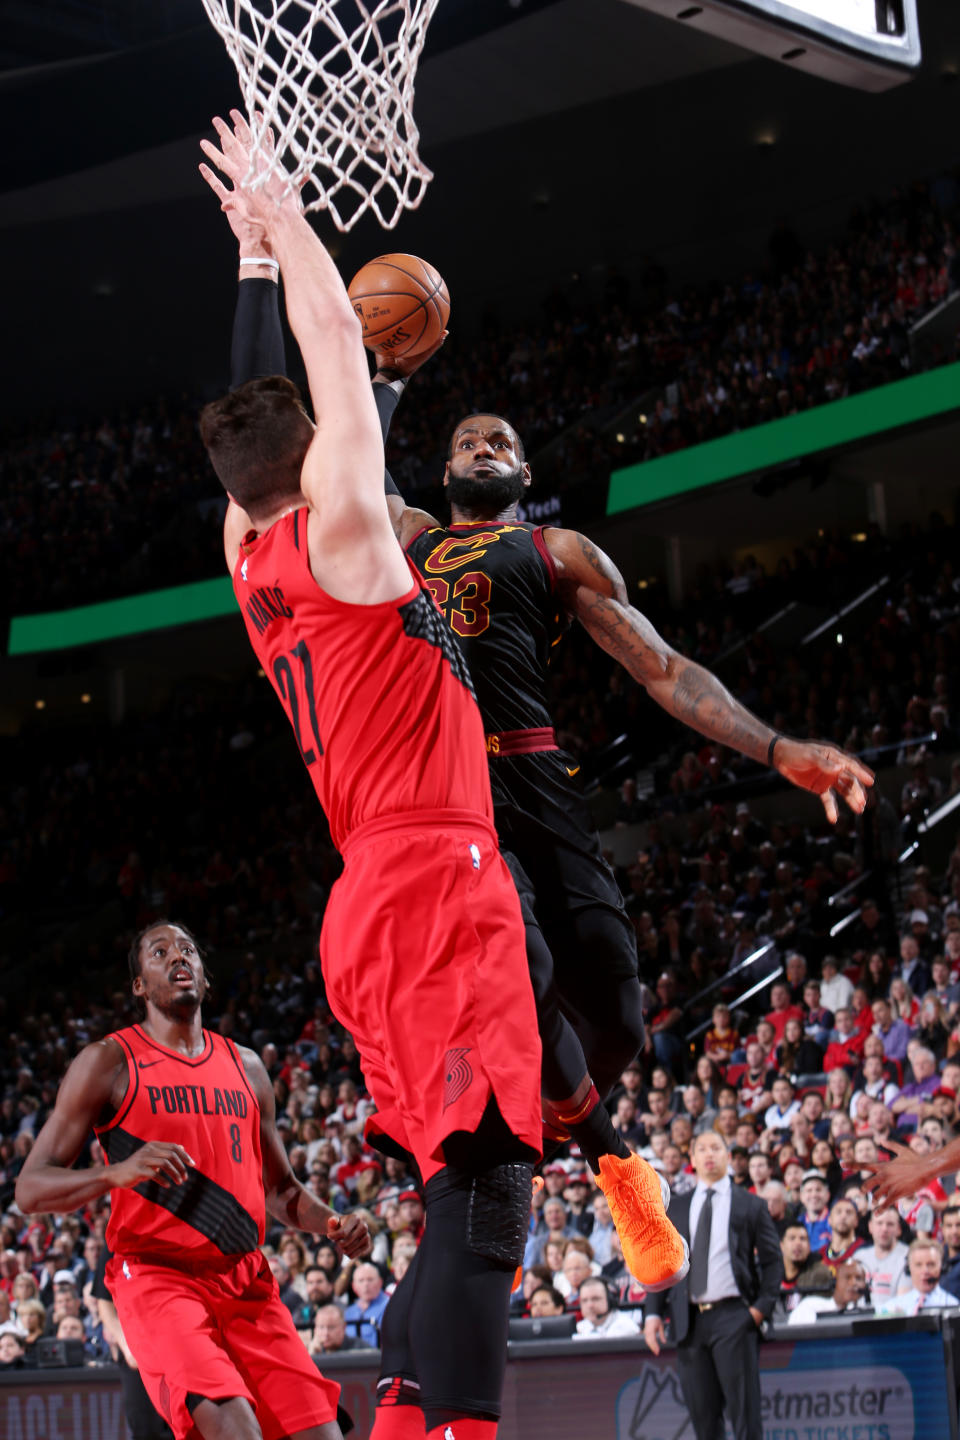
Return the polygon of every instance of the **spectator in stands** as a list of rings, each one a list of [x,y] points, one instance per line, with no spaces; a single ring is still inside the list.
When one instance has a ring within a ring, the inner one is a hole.
[[[747,1168],[750,1182],[750,1187],[754,1193],[759,1193],[762,1189],[772,1178],[772,1164],[769,1156],[760,1150],[749,1155]]]
[[[797,1018],[790,1018],[784,1028],[784,1037],[776,1051],[778,1069],[784,1074],[795,1079],[804,1074],[820,1074],[823,1062],[823,1050],[815,1040],[805,1035],[802,1021]]]
[[[24,1333],[24,1339],[27,1350],[27,1364],[35,1364],[36,1346],[46,1333],[47,1313],[40,1299],[30,1299],[17,1303],[16,1321]]]
[[[539,1219],[527,1242],[524,1260],[525,1267],[541,1263],[547,1244],[554,1241],[562,1244],[577,1233],[575,1227],[570,1224],[565,1205],[559,1197],[552,1197],[544,1202]]]
[[[901,937],[899,949],[900,955],[899,977],[908,985],[915,996],[922,996],[930,988],[931,976],[929,967],[921,952],[921,948],[915,933],[909,933]],[[923,924],[918,924],[917,928],[923,930],[926,923],[926,912],[914,911],[911,916],[923,916]]]
[[[817,1170],[811,1169],[804,1173],[800,1189],[800,1197],[802,1208],[801,1219],[806,1229],[812,1252],[819,1253],[829,1241],[830,1235],[829,1203],[830,1193],[826,1182]]]
[[[781,1282],[780,1297],[773,1319],[782,1322],[795,1308],[802,1295],[811,1291],[821,1291],[832,1287],[832,1274],[811,1250],[808,1232],[801,1220],[787,1223],[781,1234],[781,1250],[784,1266],[784,1277]]]
[[[619,1310],[612,1299],[606,1283],[600,1277],[584,1279],[579,1291],[579,1307],[583,1318],[578,1322],[574,1339],[602,1338],[631,1338],[639,1336],[639,1328],[632,1315]]]
[[[328,1304],[318,1308],[307,1348],[310,1356],[319,1356],[331,1353],[339,1353],[372,1349],[371,1345],[354,1334],[348,1334],[345,1316],[335,1304]]]
[[[873,1031],[883,1042],[884,1054],[887,1059],[901,1061],[905,1059],[910,1035],[910,1028],[903,1020],[894,1020],[889,1001],[877,998],[871,1006],[874,1022]]]
[[[845,1261],[836,1268],[832,1296],[808,1295],[803,1298],[788,1317],[788,1325],[816,1324],[817,1315],[837,1313],[863,1307],[867,1281],[863,1266],[856,1259]]]
[[[540,1286],[531,1293],[529,1304],[529,1314],[531,1318],[546,1318],[562,1315],[566,1313],[564,1298],[556,1288],[552,1286]]]
[[[309,1265],[304,1273],[304,1294],[298,1297],[299,1303],[290,1309],[297,1330],[309,1331],[312,1329],[317,1313],[320,1309],[334,1300],[334,1286],[329,1274],[321,1265]]]
[[[790,988],[785,982],[777,982],[772,986],[770,998],[771,1009],[765,1018],[773,1028],[775,1044],[783,1039],[784,1028],[788,1019],[795,1018],[803,1022],[803,1006],[793,1003]]]
[[[740,1036],[732,1024],[729,1007],[722,1003],[714,1006],[712,1013],[712,1024],[704,1038],[704,1055],[720,1067],[725,1068],[730,1061],[735,1051],[740,1048]]]
[[[835,1201],[829,1212],[829,1234],[826,1242],[818,1252],[821,1259],[830,1269],[836,1271],[837,1267],[849,1259],[863,1244],[857,1233],[859,1222],[859,1214],[855,1205],[847,1198],[842,1198]]]
[[[400,1194],[398,1201],[401,1226],[412,1234],[418,1243],[422,1237],[425,1224],[425,1210],[422,1196],[416,1189],[408,1188]]]
[[[555,1288],[564,1296],[568,1309],[576,1309],[579,1288],[585,1279],[600,1272],[600,1266],[595,1264],[591,1245],[583,1236],[578,1236],[566,1242],[564,1247],[561,1270],[554,1280]]]
[[[901,1020],[911,1028],[915,1023],[919,1014],[920,1003],[907,983],[903,978],[898,975],[893,977],[890,986],[889,1001],[893,1018]]]
[[[577,1171],[570,1176],[562,1196],[567,1208],[569,1222],[582,1236],[589,1237],[593,1227],[593,1212],[588,1205],[592,1186],[585,1172]]]
[[[793,1083],[786,1075],[778,1075],[771,1086],[773,1101],[764,1114],[764,1124],[766,1128],[785,1131],[789,1129],[794,1116],[800,1112],[800,1101],[796,1099]]]
[[[803,1004],[805,1013],[803,1025],[804,1033],[823,1049],[828,1045],[835,1025],[835,1014],[822,1004],[820,980],[808,979],[803,987]]]
[[[609,1206],[603,1193],[597,1190],[592,1200],[593,1223],[589,1237],[596,1261],[602,1269],[610,1262],[613,1252],[613,1236],[615,1232]]]
[[[716,1110],[708,1107],[703,1092],[698,1084],[690,1084],[683,1088],[681,1097],[684,1111],[689,1118],[694,1135],[711,1128],[716,1115]]]
[[[945,1055],[949,1031],[948,1017],[940,1000],[934,992],[930,991],[923,999],[915,1031],[916,1038],[934,1054],[935,1060],[939,1062]]]
[[[960,1294],[960,1203],[955,1199],[948,1204],[941,1217],[943,1242],[941,1282],[944,1288],[951,1293]]]
[[[8,1370],[21,1369],[27,1367],[27,1351],[25,1337],[13,1326],[5,1325],[0,1327],[0,1371],[4,1372]]]
[[[945,956],[937,956],[931,965],[931,988],[927,995],[935,995],[943,1008],[945,1024],[949,1025],[955,1018],[960,1007],[960,984],[952,983],[950,963]]]
[[[623,1093],[616,1102],[616,1109],[612,1119],[613,1128],[625,1142],[637,1144],[642,1143],[646,1135],[646,1131],[638,1116],[636,1102],[629,1096]]]
[[[757,1041],[746,1044],[746,1068],[737,1081],[737,1092],[740,1105],[751,1114],[764,1113],[773,1103],[772,1086],[776,1078],[776,1070],[767,1064],[763,1049]]]
[[[883,916],[875,899],[867,896],[862,902],[859,918],[850,931],[849,944],[854,954],[863,953],[871,957],[874,952],[884,957],[895,949],[896,939],[894,930],[888,918]]]
[[[793,1208],[789,1205],[786,1189],[782,1182],[775,1180],[770,1180],[757,1191],[760,1196],[765,1202],[778,1234],[782,1234],[783,1230],[790,1220]]]
[[[913,1081],[901,1087],[899,1094],[890,1107],[901,1129],[915,1130],[921,1120],[928,1112],[928,1107],[933,1095],[940,1086],[940,1080],[936,1068],[937,1062],[933,1051],[923,1046],[917,1046],[913,1051],[912,1057]]]
[[[855,1092],[851,1102],[852,1107],[856,1105],[859,1096],[866,1095],[873,1101],[880,1101],[884,1106],[889,1105],[899,1092],[898,1088],[888,1077],[884,1071],[881,1057],[873,1053],[863,1059],[859,1077],[860,1088]]]
[[[894,1297],[907,1282],[907,1270],[908,1248],[900,1239],[901,1227],[899,1216],[894,1206],[872,1211],[867,1222],[872,1243],[857,1251],[857,1258],[866,1271],[872,1303],[876,1306]]]
[[[908,1265],[910,1288],[898,1294],[878,1308],[879,1313],[913,1315],[924,1309],[935,1308],[953,1308],[960,1304],[960,1298],[943,1288],[940,1283],[942,1256],[939,1245],[931,1240],[918,1238],[910,1244],[908,1252]]]
[[[390,1299],[384,1292],[383,1278],[376,1266],[367,1262],[360,1262],[352,1267],[352,1289],[356,1300],[347,1305],[344,1315],[349,1333],[358,1337],[374,1348],[378,1348],[381,1321]]]
[[[822,961],[820,991],[821,1003],[836,1016],[839,1009],[850,1008],[854,986],[848,977],[841,973],[837,958],[832,955],[826,955]]]
[[[863,984],[871,1003],[877,999],[886,999],[889,993],[891,978],[891,967],[884,953],[880,951],[873,951],[868,957]]]
[[[674,1117],[674,1113],[670,1108],[669,1094],[667,1090],[651,1088],[647,1094],[647,1108],[639,1114],[639,1118],[644,1130],[648,1134],[655,1130],[668,1128]]]
[[[681,1032],[683,1023],[683,1011],[678,999],[678,988],[676,976],[668,969],[660,974],[655,986],[656,998],[648,1018],[646,1052],[655,1055],[657,1061],[677,1077],[683,1074],[685,1063],[685,1051]]]

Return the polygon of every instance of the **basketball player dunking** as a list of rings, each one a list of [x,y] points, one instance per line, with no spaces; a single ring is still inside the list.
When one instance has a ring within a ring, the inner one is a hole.
[[[144,1003],[145,1019],[85,1047],[73,1062],[17,1181],[16,1202],[23,1212],[71,1212],[110,1191],[108,1287],[148,1395],[179,1440],[262,1440],[343,1440],[336,1420],[339,1386],[321,1376],[304,1348],[261,1249],[267,1211],[288,1226],[334,1236],[349,1255],[367,1254],[370,1239],[358,1216],[339,1217],[297,1182],[276,1129],[273,1088],[259,1056],[203,1028],[201,1007],[209,986],[194,936],[182,926],[161,920],[139,934],[130,951],[132,991]],[[73,1168],[93,1129],[109,1163],[77,1171]]]
[[[356,1040],[377,1112],[373,1120],[380,1144],[413,1155],[425,1186],[426,1234],[403,1284],[408,1340],[416,1359],[420,1406],[412,1415],[433,1440],[491,1440],[496,1433],[505,1364],[509,1289],[524,1246],[532,1170],[540,1149],[539,1042],[517,893],[496,845],[480,715],[461,653],[394,538],[384,498],[382,441],[358,320],[327,252],[279,181],[248,189],[248,134],[215,121],[223,151],[205,142],[204,152],[234,184],[229,192],[206,166],[203,174],[234,221],[242,214],[263,227],[284,278],[288,313],[306,368],[317,424],[311,424],[290,381],[278,376],[249,382],[204,410],[200,430],[216,472],[232,500],[225,524],[225,554],[251,642],[285,709],[345,866],[327,907],[320,944],[330,1009]],[[405,1433],[385,1410],[376,1440]]]

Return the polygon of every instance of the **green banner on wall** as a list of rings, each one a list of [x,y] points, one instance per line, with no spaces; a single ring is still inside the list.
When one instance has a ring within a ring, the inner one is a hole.
[[[613,471],[609,482],[607,515],[613,515],[848,444],[960,408],[960,362],[912,377],[761,425],[666,456]]]

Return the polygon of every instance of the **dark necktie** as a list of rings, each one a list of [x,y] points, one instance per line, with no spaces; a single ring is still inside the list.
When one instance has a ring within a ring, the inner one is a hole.
[[[700,1213],[694,1242],[689,1275],[689,1292],[691,1296],[703,1296],[707,1291],[708,1267],[712,1222],[712,1202],[715,1190],[708,1187]]]

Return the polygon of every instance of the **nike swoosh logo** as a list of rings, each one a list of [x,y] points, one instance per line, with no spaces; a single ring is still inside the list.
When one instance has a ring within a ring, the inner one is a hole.
[[[565,766],[568,776],[572,778],[578,774],[581,768],[579,765],[573,768]]]
[[[162,1062],[162,1059],[156,1059],[151,1061],[145,1061],[141,1060],[137,1062],[140,1069],[148,1068]]]

